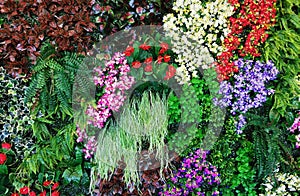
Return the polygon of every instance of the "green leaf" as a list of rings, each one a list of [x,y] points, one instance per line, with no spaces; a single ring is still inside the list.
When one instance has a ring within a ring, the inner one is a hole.
[[[8,173],[8,169],[6,165],[0,165],[0,174],[7,175]]]

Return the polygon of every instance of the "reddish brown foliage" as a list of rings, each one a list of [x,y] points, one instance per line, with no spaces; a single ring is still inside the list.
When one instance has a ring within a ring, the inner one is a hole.
[[[99,179],[98,185],[98,189],[96,189],[97,195],[105,196],[110,195],[141,195],[146,196],[157,195],[161,188],[164,183],[161,179],[160,172],[160,167],[159,169],[160,162],[154,159],[154,154],[142,153],[142,155],[139,162],[139,166],[141,171],[139,171],[141,183],[139,187],[134,186],[131,187],[126,185],[123,180],[123,169],[127,166],[122,162],[120,162],[119,168],[115,170],[115,171],[110,180]],[[165,179],[169,179],[171,175],[171,169],[164,169],[163,174]],[[176,157],[173,160],[173,164],[177,165],[180,161],[179,156],[175,154],[171,157]]]
[[[91,33],[96,26],[92,23],[90,18],[91,14],[92,0],[19,0],[18,2],[15,0],[5,0],[0,2],[0,14],[5,14],[7,17],[7,22],[0,30],[0,59],[3,60],[9,72],[14,72],[18,69],[18,72],[27,71],[29,61],[33,64],[39,54],[39,51],[42,41],[49,40],[51,43],[56,44],[58,51],[76,51],[80,53],[86,53],[92,42]]]

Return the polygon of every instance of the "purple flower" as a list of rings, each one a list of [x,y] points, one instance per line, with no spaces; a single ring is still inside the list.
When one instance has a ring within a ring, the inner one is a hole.
[[[223,108],[229,108],[231,114],[234,115],[248,112],[251,108],[257,108],[263,105],[263,103],[267,101],[267,96],[272,95],[275,91],[272,89],[267,89],[266,84],[272,80],[276,79],[276,77],[279,72],[271,61],[264,64],[258,61],[246,60],[240,59],[234,62],[239,68],[239,73],[232,78],[236,79],[232,82],[226,81],[221,81],[219,93],[222,97],[218,99],[214,98],[213,103]],[[237,132],[242,134],[242,128],[246,123],[245,119],[239,118],[237,125]]]
[[[203,185],[215,186],[220,183],[219,175],[216,167],[209,164],[206,159],[208,152],[201,149],[197,149],[194,153],[191,153],[188,157],[184,158],[181,166],[171,179],[172,185],[164,185],[164,191],[159,194],[162,195],[190,195],[193,193],[199,195],[206,195],[200,191],[196,192],[200,187],[203,192]]]

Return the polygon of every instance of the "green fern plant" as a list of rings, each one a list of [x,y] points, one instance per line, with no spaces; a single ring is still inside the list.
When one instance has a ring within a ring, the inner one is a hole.
[[[269,113],[270,118],[275,123],[280,121],[280,117],[285,117],[286,113],[289,109],[296,110],[300,108],[299,102],[300,96],[300,87],[297,81],[297,75],[299,74],[300,66],[300,46],[299,42],[300,38],[300,4],[298,0],[279,0],[277,3],[277,22],[274,28],[269,32],[270,36],[265,45],[263,55],[265,61],[272,60],[275,64],[280,73],[276,85],[273,105]]]
[[[73,84],[76,72],[82,62],[83,56],[79,56],[74,53],[65,52],[61,53],[57,53],[54,47],[48,43],[42,45],[41,55],[31,70],[32,74],[30,84],[25,93],[26,97],[25,101],[33,104],[31,112],[34,122],[32,126],[33,134],[36,140],[36,144],[30,150],[34,152],[32,155],[27,154],[18,168],[15,174],[11,174],[25,182],[32,175],[38,174],[43,168],[48,171],[63,170],[69,166],[64,164],[69,162],[71,156],[75,156],[74,152],[76,127],[73,121],[72,100],[72,92]]]
[[[251,131],[254,144],[255,152],[255,164],[257,168],[257,174],[258,180],[261,180],[272,173],[276,169],[278,164],[283,163],[288,163],[284,160],[288,160],[286,156],[292,154],[285,141],[287,136],[286,133],[279,124],[274,125],[270,123],[268,118],[261,115],[253,114],[254,113],[248,115],[249,121],[247,125],[247,129]]]

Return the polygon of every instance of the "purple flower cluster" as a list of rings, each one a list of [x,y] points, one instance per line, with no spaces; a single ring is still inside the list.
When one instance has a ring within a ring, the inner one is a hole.
[[[197,149],[194,153],[191,153],[189,157],[184,159],[182,164],[176,173],[172,176],[171,180],[172,186],[168,185],[164,185],[164,190],[159,195],[172,196],[186,196],[192,193],[199,195],[205,195],[202,189],[203,185],[209,185],[211,186],[220,184],[220,180],[219,175],[215,166],[211,165],[206,161],[206,157],[208,152],[201,149]],[[215,196],[219,195],[219,191],[215,191],[211,194]]]
[[[127,75],[130,71],[130,67],[127,63],[127,60],[124,54],[118,52],[113,55],[111,60],[105,63],[105,67],[98,67],[94,69],[95,76],[93,77],[94,85],[104,88],[104,93],[97,102],[97,107],[95,108],[90,105],[87,107],[86,114],[90,117],[87,123],[99,128],[103,128],[107,120],[111,115],[111,111],[118,111],[123,104],[126,98],[126,91],[130,89],[134,85],[135,81],[134,77]],[[83,150],[86,158],[91,158],[96,149],[96,142],[95,137],[89,137],[86,132],[86,130],[81,130],[78,125],[77,129],[77,133],[78,137],[77,142],[87,141]]]
[[[253,108],[257,108],[263,105],[264,102],[266,102],[268,96],[276,92],[272,89],[267,89],[266,86],[269,81],[275,80],[277,75],[279,72],[272,62],[270,60],[268,63],[264,64],[258,61],[246,60],[240,59],[234,62],[239,69],[239,73],[233,76],[234,80],[233,84],[229,81],[221,81],[219,93],[223,96],[220,100],[214,99],[214,103],[222,108],[231,107],[230,113],[234,115],[238,113],[242,113],[243,114]],[[237,124],[237,128],[238,134],[242,132],[242,128],[246,123],[245,118],[240,115],[239,117],[239,121]]]
[[[299,117],[295,118],[295,119],[292,126],[289,128],[288,129],[291,133],[295,133],[295,131],[298,131],[298,135],[295,136],[296,140],[296,148],[299,148],[300,146],[300,112],[298,113],[299,115]]]
[[[118,111],[123,104],[126,98],[126,90],[128,90],[132,87],[135,82],[134,77],[128,75],[130,68],[127,62],[126,58],[124,54],[117,52],[119,53],[115,53],[111,60],[106,63],[105,68],[99,67],[95,68],[96,77],[94,75],[94,83],[100,87],[104,87],[104,93],[98,101],[97,104],[97,108],[89,106],[86,112],[86,114],[92,118],[87,122],[98,128],[103,128],[106,121],[111,115],[111,111]]]

